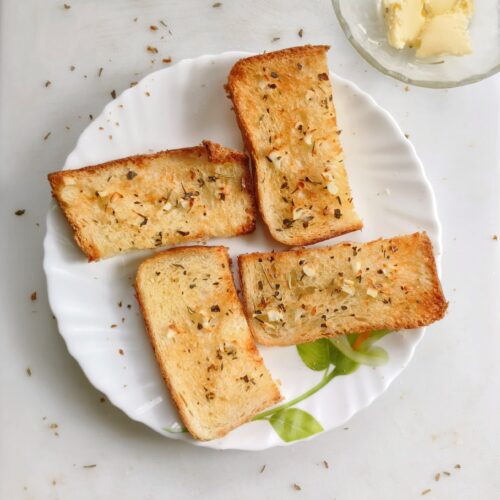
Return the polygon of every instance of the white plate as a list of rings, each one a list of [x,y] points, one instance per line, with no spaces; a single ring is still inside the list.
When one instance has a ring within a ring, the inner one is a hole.
[[[177,427],[179,419],[162,380],[145,333],[134,295],[132,284],[137,266],[150,252],[136,252],[89,264],[72,239],[69,228],[54,202],[48,212],[44,262],[50,303],[69,351],[79,363],[91,382],[130,417],[147,425],[164,436],[218,449],[258,450],[285,444],[267,421],[250,422],[221,439],[203,443],[192,440],[188,434],[168,432]],[[76,168],[134,154],[194,145],[207,138],[241,150],[242,143],[230,102],[226,97],[223,87],[231,66],[240,58],[249,54],[232,52],[183,61],[170,68],[152,73],[108,104],[100,115],[81,135],[75,149],[68,157],[64,169]],[[440,253],[440,230],[432,190],[414,150],[389,114],[377,105],[374,100],[351,83],[331,74],[348,171],[356,205],[365,225],[365,230],[323,244],[349,239],[362,242],[426,229],[434,243],[436,254]],[[408,363],[423,333],[423,329],[387,335],[380,343],[391,356],[387,364],[376,369],[363,366],[351,375],[336,378],[316,394],[300,403],[298,407],[310,413],[327,430],[341,425],[383,393]],[[307,391],[321,379],[322,374],[305,367],[293,346],[285,348],[259,348],[274,378],[279,380],[286,401]],[[283,248],[267,236],[260,221],[255,233],[243,237],[209,242],[228,246],[233,257],[241,253]]]

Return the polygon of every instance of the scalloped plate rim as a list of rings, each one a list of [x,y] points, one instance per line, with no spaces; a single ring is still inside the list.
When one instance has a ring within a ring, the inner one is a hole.
[[[101,382],[90,374],[84,360],[78,357],[78,348],[69,336],[64,334],[67,320],[57,313],[59,309],[50,268],[51,263],[47,255],[50,241],[49,227],[51,212],[58,209],[57,204],[52,200],[47,213],[47,230],[43,245],[44,249],[43,268],[46,276],[48,297],[49,304],[56,318],[59,331],[71,356],[77,361],[89,382],[97,389],[104,394],[111,403],[133,420],[143,424],[167,438],[186,441],[197,446],[219,449],[233,449],[253,451],[258,451],[277,446],[287,446],[300,442],[308,441],[345,424],[357,413],[367,408],[388,389],[391,384],[408,365],[424,335],[426,328],[415,329],[408,354],[404,362],[395,369],[391,377],[383,380],[380,393],[372,393],[361,407],[354,408],[344,420],[318,434],[301,440],[287,443],[282,441],[269,445],[265,442],[261,445],[255,443],[255,446],[242,448],[235,446],[225,447],[221,440],[207,441],[185,440],[181,434],[160,432],[122,407],[116,397],[105,388]],[[442,252],[442,229],[439,219],[435,195],[422,163],[418,157],[414,146],[410,141],[406,141],[406,146],[413,162],[418,166],[419,173],[430,198],[432,217],[435,228],[435,236],[433,240],[439,274],[441,270],[440,264]],[[180,66],[218,58],[232,57],[239,58],[255,55],[255,53],[238,51],[229,51],[218,54],[207,54],[196,57],[184,59],[173,65],[147,74],[138,82],[137,87],[156,74],[168,72]],[[403,136],[401,129],[391,114],[379,105],[373,97],[364,91],[356,84],[330,71],[336,80],[351,87],[370,101],[372,106],[389,121],[396,135]],[[82,131],[73,149],[66,158],[63,169],[73,161],[73,157],[82,146],[84,135],[87,129],[104,117],[112,105],[113,100],[105,105],[101,113]],[[123,91],[116,99],[125,97],[130,93],[134,92],[135,86]]]

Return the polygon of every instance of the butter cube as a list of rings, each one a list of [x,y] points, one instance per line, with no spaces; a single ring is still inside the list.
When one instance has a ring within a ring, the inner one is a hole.
[[[442,14],[427,20],[420,35],[420,45],[416,52],[416,56],[421,58],[445,54],[459,56],[471,53],[471,45],[468,30],[468,17],[462,13],[456,12],[457,13]]]
[[[407,46],[412,46],[416,41],[425,21],[423,14],[423,4],[422,0],[384,0],[385,15],[385,19],[387,27],[387,36],[390,45],[397,49],[401,49]]]

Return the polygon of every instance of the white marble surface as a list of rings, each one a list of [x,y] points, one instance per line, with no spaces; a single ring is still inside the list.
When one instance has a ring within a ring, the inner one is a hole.
[[[0,231],[0,499],[11,499],[255,499],[297,498],[353,500],[415,499],[431,487],[425,498],[496,500],[500,491],[500,364],[497,357],[500,350],[500,242],[491,238],[500,232],[500,76],[470,87],[447,91],[410,88],[381,75],[363,62],[343,38],[328,0],[226,0],[216,9],[206,0],[69,0],[70,10],[53,0],[4,0],[0,2]],[[41,262],[45,212],[50,198],[45,174],[60,167],[92,114],[98,114],[114,89],[119,92],[148,72],[161,66],[160,57],[182,58],[231,50],[258,51],[317,41],[331,44],[330,62],[334,71],[358,84],[394,115],[417,149],[435,189],[444,231],[443,285],[451,306],[446,319],[429,329],[410,366],[382,398],[351,420],[347,429],[338,429],[307,443],[258,453],[217,452],[163,439],[104,402],[68,354],[48,308]],[[148,43],[160,50],[156,57],[146,51]],[[13,214],[20,207],[27,210],[20,218]],[[37,301],[30,301],[31,292],[37,291]],[[148,28],[153,23],[160,28],[155,33]],[[172,32],[158,24],[161,18]],[[296,482],[303,490],[292,489]]]

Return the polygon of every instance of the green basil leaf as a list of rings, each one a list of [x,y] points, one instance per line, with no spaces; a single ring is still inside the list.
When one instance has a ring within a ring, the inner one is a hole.
[[[323,431],[324,430],[320,423],[311,415],[303,410],[296,408],[288,408],[275,413],[269,420],[269,421],[274,429],[283,441],[290,442],[306,438]]]
[[[320,339],[313,342],[297,345],[297,350],[299,355],[306,366],[311,369],[317,371],[324,371],[330,364],[330,356],[331,344],[328,339]]]

